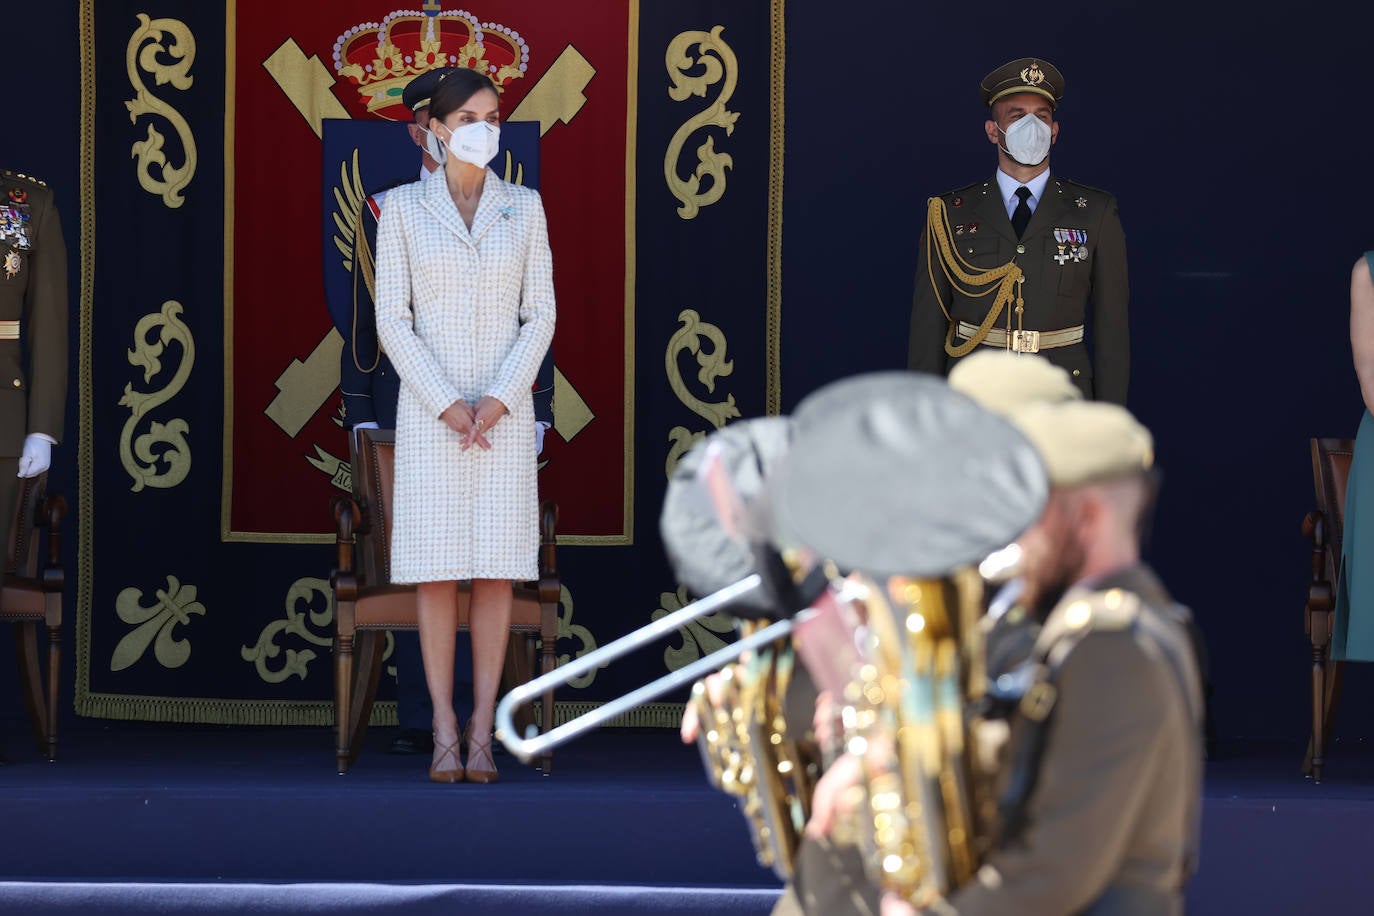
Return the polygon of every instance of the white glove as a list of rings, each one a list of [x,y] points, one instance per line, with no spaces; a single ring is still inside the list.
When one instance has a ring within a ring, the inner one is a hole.
[[[539,421],[535,421],[535,428],[536,457],[542,453],[545,434],[549,424]]]
[[[52,443],[49,438],[41,434],[28,434],[24,440],[22,455],[19,461],[17,477],[22,478],[36,477],[49,469],[51,461],[51,453]]]

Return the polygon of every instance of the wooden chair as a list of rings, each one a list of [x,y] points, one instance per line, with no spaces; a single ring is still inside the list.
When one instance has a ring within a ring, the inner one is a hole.
[[[5,573],[0,584],[0,620],[13,621],[20,679],[31,727],[39,749],[50,761],[55,760],[57,747],[64,572],[60,557],[60,528],[67,504],[59,494],[45,494],[46,473],[36,477],[21,479],[15,515],[11,523],[7,547]],[[47,661],[46,684],[40,667],[38,631],[40,624],[47,630]],[[37,529],[47,528],[46,544]],[[47,558],[40,571],[41,558]]]
[[[391,584],[389,552],[394,472],[394,430],[370,429],[357,431],[353,457],[353,497],[337,495],[331,500],[337,539],[337,567],[331,578],[336,602],[335,675],[335,716],[337,743],[337,772],[343,774],[359,753],[373,707],[384,654],[385,630],[417,629],[415,586]],[[542,641],[542,672],[556,668],[557,606],[561,595],[555,553],[556,504],[547,500],[541,505],[539,581],[515,584],[511,621],[512,640],[506,668],[507,681],[528,682],[534,667],[536,637]],[[459,631],[468,629],[470,585],[459,583]],[[552,689],[542,697],[542,727],[545,732],[553,728],[554,700]],[[551,752],[540,758],[539,765],[546,776],[551,772]]]
[[[1354,439],[1312,438],[1310,444],[1317,507],[1304,517],[1303,532],[1312,542],[1310,578],[1304,624],[1310,643],[1311,658],[1312,726],[1303,771],[1317,782],[1321,782],[1327,745],[1338,703],[1344,663],[1329,659],[1335,606],[1335,596],[1341,561],[1346,487],[1353,456]]]

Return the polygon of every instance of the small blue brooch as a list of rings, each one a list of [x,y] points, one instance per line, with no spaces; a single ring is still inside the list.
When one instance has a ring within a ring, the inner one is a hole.
[[[508,205],[501,208],[499,211],[501,218],[505,219],[509,219],[514,212],[514,206]]]

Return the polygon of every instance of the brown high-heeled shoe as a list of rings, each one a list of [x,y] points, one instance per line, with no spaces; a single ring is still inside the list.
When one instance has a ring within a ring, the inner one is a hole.
[[[468,746],[467,766],[465,770],[467,782],[487,784],[497,782],[499,775],[495,767],[491,749],[491,735],[489,734],[485,742],[479,741],[472,734],[471,719],[464,731],[463,740]],[[483,759],[490,764],[490,768],[474,768],[473,763]]]
[[[432,782],[441,783],[455,783],[462,782],[465,777],[465,771],[459,755],[459,747],[462,742],[462,738],[450,744],[444,744],[439,741],[436,731],[434,735],[434,743],[437,754],[432,760],[429,770],[429,778]],[[455,768],[441,769],[434,764],[442,763],[449,757],[458,766]]]

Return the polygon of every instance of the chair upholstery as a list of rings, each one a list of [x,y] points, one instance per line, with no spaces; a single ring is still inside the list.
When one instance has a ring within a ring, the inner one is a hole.
[[[58,713],[61,665],[61,638],[64,573],[60,559],[60,530],[67,503],[59,494],[45,494],[46,473],[21,480],[15,515],[11,521],[7,543],[5,574],[0,585],[0,619],[14,623],[19,673],[31,729],[40,751],[50,760],[55,760],[58,740]],[[39,625],[46,629],[47,669],[45,680],[39,660]],[[40,538],[38,528],[47,528],[47,538]]]
[[[1337,705],[1344,664],[1340,662],[1331,663],[1329,659],[1335,606],[1335,584],[1338,580],[1342,547],[1346,487],[1353,457],[1354,440],[1334,438],[1312,438],[1310,444],[1315,494],[1317,507],[1304,517],[1303,531],[1312,541],[1310,577],[1304,624],[1310,642],[1312,726],[1303,772],[1319,783],[1322,778],[1327,744]]]
[[[389,559],[394,473],[394,431],[381,429],[358,430],[353,447],[353,496],[335,496],[332,502],[338,551],[337,566],[332,577],[336,606],[335,671],[335,708],[337,770],[342,775],[358,754],[371,714],[381,670],[385,630],[418,628],[415,586],[391,584]],[[507,664],[507,677],[523,683],[533,675],[536,636],[542,643],[542,672],[556,668],[557,608],[561,589],[556,567],[555,530],[558,510],[552,500],[541,504],[539,581],[514,584],[511,623],[512,642]],[[459,583],[458,630],[468,629],[470,589],[468,583]],[[554,698],[552,688],[542,697],[542,727],[545,732],[553,727]],[[551,771],[551,752],[540,758],[540,767],[547,776]]]

